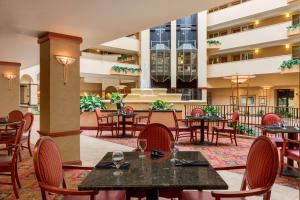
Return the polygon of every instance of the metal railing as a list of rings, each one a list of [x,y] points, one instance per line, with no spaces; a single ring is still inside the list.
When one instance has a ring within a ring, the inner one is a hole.
[[[185,105],[185,116],[190,115],[191,111],[195,108],[199,108],[203,109],[207,113],[216,114],[227,119],[231,119],[232,115],[234,111],[238,110],[240,114],[239,123],[238,128],[239,126],[239,134],[247,135],[256,137],[261,135],[261,130],[256,126],[261,124],[261,120],[263,115],[267,113],[274,113],[279,115],[284,121],[287,125],[292,126],[296,123],[299,123],[300,113],[300,108],[286,107],[262,106],[246,106],[224,105]]]

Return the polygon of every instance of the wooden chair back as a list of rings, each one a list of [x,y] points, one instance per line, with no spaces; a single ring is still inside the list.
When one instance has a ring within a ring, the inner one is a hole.
[[[276,115],[278,114],[272,113],[268,113],[266,114],[262,117],[261,124],[264,125],[277,125],[280,121],[281,123],[281,119],[280,116]]]
[[[194,116],[198,115],[197,114],[201,115],[205,115],[205,111],[204,113],[203,109],[199,108],[195,108],[191,111],[191,115]]]
[[[123,109],[124,112],[128,114],[130,114],[134,113],[134,111],[133,107],[129,106],[125,106]]]
[[[149,125],[139,134],[138,139],[147,139],[147,146],[146,151],[151,151],[154,149],[158,149],[165,152],[170,152],[170,142],[175,140],[174,139],[174,138],[170,129],[163,125],[158,123],[154,123]]]
[[[15,122],[22,121],[23,117],[23,113],[21,111],[17,110],[15,110],[11,111],[8,115],[8,121],[11,122]]]
[[[31,113],[27,113],[23,116],[25,117],[23,118],[25,121],[26,122],[24,128],[24,132],[26,132],[30,133],[31,131],[34,119],[34,115]]]

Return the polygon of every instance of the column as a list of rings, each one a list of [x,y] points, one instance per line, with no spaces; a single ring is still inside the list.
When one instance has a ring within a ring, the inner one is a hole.
[[[150,75],[150,30],[148,29],[143,31],[142,31],[140,35],[141,46],[140,51],[140,61],[142,72],[141,71],[140,82],[140,87],[143,88],[150,88],[151,84]]]
[[[82,38],[73,36],[49,32],[39,38],[38,42],[40,45],[40,129],[39,133],[43,136],[49,136],[53,138],[59,147],[63,161],[67,161],[75,163],[81,163],[80,158],[80,103],[79,105],[80,97],[80,45],[82,41]],[[68,65],[67,76],[67,80],[65,83],[64,69],[63,65],[59,63],[56,57],[57,55],[75,59],[75,63]]]
[[[0,61],[0,89],[1,93],[0,104],[0,117],[6,117],[10,111],[17,109],[19,109],[20,98],[20,80],[19,76],[21,63],[8,62]]]
[[[176,20],[172,21],[171,22],[171,56],[170,54],[171,63],[170,61],[171,67],[171,87],[172,89],[177,87],[177,53],[176,36]]]
[[[202,89],[202,99],[203,101],[207,101],[207,11],[203,11],[197,14],[198,25],[197,28],[198,52],[198,79],[198,89]]]

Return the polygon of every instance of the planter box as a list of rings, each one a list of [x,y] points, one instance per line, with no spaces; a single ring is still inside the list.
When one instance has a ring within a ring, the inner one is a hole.
[[[288,37],[292,37],[300,34],[300,27],[298,27],[294,29],[287,30],[287,35]]]
[[[175,124],[172,111],[153,111],[150,123],[159,123],[163,124],[168,127],[168,128],[173,129],[175,128]],[[97,128],[97,123],[96,116],[95,112],[85,112],[80,115],[80,129],[83,130],[96,130]],[[146,110],[137,110],[136,113],[141,116],[146,116],[148,115],[148,111]],[[182,118],[182,111],[176,111],[176,114],[178,118]],[[111,112],[116,112],[114,111],[102,111],[103,114],[106,115]],[[115,117],[115,122],[117,119],[117,117]]]
[[[207,49],[210,50],[216,50],[220,49],[221,44],[207,44]]]
[[[134,76],[140,76],[140,72],[133,72],[135,73],[129,72],[121,72],[111,71],[111,75],[119,75]]]
[[[290,73],[299,73],[300,65],[299,64],[297,65],[293,65],[291,69],[285,69],[281,70],[282,75],[283,74]]]

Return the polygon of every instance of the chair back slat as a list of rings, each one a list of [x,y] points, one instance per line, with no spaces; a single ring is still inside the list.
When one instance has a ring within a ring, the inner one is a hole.
[[[176,111],[174,110],[172,110],[174,120],[175,124],[175,128],[178,128],[179,127],[178,120],[176,113]]]
[[[63,180],[62,160],[60,155],[59,150],[53,139],[48,136],[45,136],[40,138],[35,146],[34,153],[34,166],[36,174],[36,175],[38,181],[47,185],[58,187],[62,186]]]
[[[129,106],[125,106],[123,110],[126,114],[130,114],[134,113],[134,111],[133,107]]]
[[[139,134],[138,139],[147,139],[147,146],[146,151],[152,151],[153,149],[157,149],[161,150],[165,152],[170,152],[170,142],[175,140],[174,139],[174,138],[171,131],[165,126],[161,124],[157,123],[154,123],[149,125]]]
[[[246,175],[246,181],[249,188],[250,189],[263,188],[270,187],[274,184],[276,177],[279,163],[278,158],[278,152],[276,146],[268,137],[264,136],[259,136],[253,143],[249,151],[247,159],[245,175]]]

